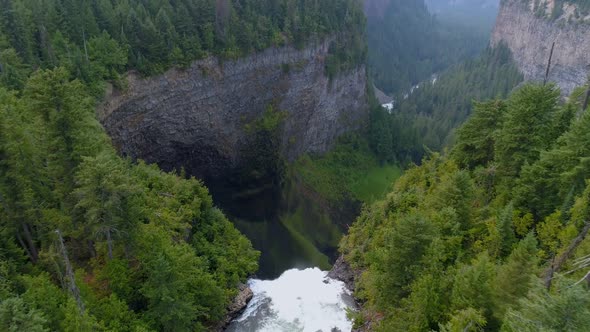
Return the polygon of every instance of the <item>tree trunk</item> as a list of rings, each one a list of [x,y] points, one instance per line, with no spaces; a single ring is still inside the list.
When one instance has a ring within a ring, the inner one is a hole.
[[[108,255],[109,260],[112,260],[113,258],[113,247],[111,235],[111,230],[109,229],[107,229],[106,234],[107,239]]]
[[[84,30],[82,31],[83,35],[83,43],[85,55],[85,58],[87,63],[89,62],[89,58],[88,53],[86,42],[85,32]]]
[[[582,113],[586,111],[588,107],[590,99],[590,79],[589,81],[589,86],[587,91],[586,94],[582,109]]]
[[[546,85],[550,71],[551,66],[552,58],[554,52],[555,42],[553,42],[551,49],[549,58],[547,66],[543,84]]]
[[[19,233],[18,231],[15,232],[16,236],[16,237],[20,245],[26,253],[32,262],[34,260],[33,256],[25,242],[23,241],[22,237]]]
[[[29,225],[27,223],[23,223],[22,226],[23,233],[24,235],[24,239],[28,248],[28,250],[27,250],[30,254],[31,259],[33,263],[36,263],[38,259],[38,252],[33,240],[30,229]]]
[[[63,238],[59,229],[55,231],[58,237],[59,246],[61,255],[65,265],[67,282],[69,290],[75,299],[77,303],[79,309],[82,314],[85,310],[84,304],[81,298],[80,292],[76,284],[74,272],[68,257],[66,248],[64,242]]]
[[[216,0],[215,23],[216,36],[221,40],[225,41],[226,37],[226,33],[227,27],[226,27],[230,14],[230,2],[227,0]]]
[[[95,258],[97,255],[93,240],[88,240],[87,243],[88,249],[92,258]]]
[[[559,271],[565,263],[569,257],[575,250],[585,238],[590,230],[590,222],[586,222],[585,226],[583,228],[578,235],[563,254],[558,257],[545,272],[545,287],[549,290],[551,287],[553,277],[555,272]]]

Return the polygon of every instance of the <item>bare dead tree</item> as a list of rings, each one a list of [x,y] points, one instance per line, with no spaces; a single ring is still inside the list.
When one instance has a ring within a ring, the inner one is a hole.
[[[221,39],[221,40],[225,40],[227,27],[226,27],[228,19],[229,19],[231,11],[231,5],[229,0],[216,0],[216,5],[215,28],[217,37]]]
[[[89,62],[89,57],[87,47],[86,38],[84,29],[82,30],[83,38],[83,43],[85,55],[86,62]]]
[[[586,111],[588,107],[590,100],[590,75],[588,76],[588,80],[587,82],[588,86],[584,102],[582,108],[582,113]],[[590,65],[588,66],[589,68],[590,66]]]
[[[553,42],[552,45],[548,62],[544,79],[543,85],[546,85],[548,81],[548,78],[551,66],[553,54],[554,52],[555,42]]]
[[[555,272],[559,271],[571,255],[580,244],[585,238],[590,230],[590,222],[586,222],[585,225],[578,235],[572,242],[565,252],[552,262],[550,268],[549,266],[545,272],[544,284],[547,289],[550,289],[551,287]]]
[[[67,282],[66,283],[69,290],[72,295],[76,301],[79,309],[82,314],[85,310],[84,304],[81,298],[80,292],[76,284],[75,277],[67,252],[62,235],[59,229],[54,231],[57,235],[58,239],[59,250],[61,255],[64,262]]]

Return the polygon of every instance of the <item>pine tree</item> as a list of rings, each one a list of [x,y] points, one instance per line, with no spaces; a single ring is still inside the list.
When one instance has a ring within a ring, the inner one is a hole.
[[[29,101],[29,107],[31,114],[39,116],[45,128],[44,139],[48,154],[44,154],[50,179],[49,185],[55,192],[57,201],[64,203],[68,201],[67,196],[74,186],[74,171],[80,162],[82,155],[92,155],[96,153],[100,146],[106,142],[106,138],[96,140],[96,133],[101,131],[100,126],[96,120],[89,116],[92,112],[92,101],[87,97],[81,82],[69,82],[69,72],[61,68],[52,71],[48,70],[38,72],[30,78],[24,92]]]
[[[500,266],[493,282],[494,314],[498,321],[502,320],[506,311],[511,308],[515,308],[518,304],[519,299],[523,298],[527,294],[533,283],[537,281],[535,275],[538,260],[536,257],[537,252],[536,239],[532,233],[522,240],[507,258],[505,263]]]
[[[499,235],[499,255],[502,257],[506,257],[512,252],[513,246],[516,242],[516,238],[514,229],[513,218],[513,208],[512,204],[507,205],[498,218],[496,228]]]
[[[586,112],[578,119],[572,123],[570,130],[560,137],[554,147],[548,151],[541,153],[539,161],[524,167],[520,181],[514,191],[515,201],[518,207],[525,207],[532,210],[534,214],[540,217],[547,216],[557,208],[567,203],[568,199],[582,192],[585,187],[585,181],[590,175],[590,122],[590,112]],[[538,195],[541,191],[544,195]]]
[[[472,308],[466,308],[468,309],[458,310],[444,326],[441,323],[440,330],[442,332],[483,332],[486,325],[486,320],[480,311]]]
[[[559,292],[551,294],[544,288],[538,282],[538,286],[531,290],[527,297],[521,300],[518,309],[509,310],[506,314],[505,320],[501,330],[505,332],[526,332],[549,331],[585,331],[590,325],[590,298],[588,295],[588,290],[584,289],[580,286],[572,287],[563,286]]]
[[[13,90],[19,90],[23,88],[30,71],[29,67],[21,62],[22,61],[14,49],[11,48],[0,51],[0,85]]]
[[[467,310],[470,308],[480,311],[482,315],[489,324],[493,324],[493,296],[492,281],[495,276],[495,269],[494,265],[487,254],[480,254],[471,264],[467,264],[460,266],[456,273],[451,296],[451,304],[450,309],[455,311],[460,310]]]
[[[498,172],[508,180],[506,185],[519,175],[522,167],[527,163],[531,164],[539,158],[540,152],[550,147],[554,138],[547,134],[552,131],[553,119],[559,98],[559,90],[552,85],[526,85],[517,91],[510,97],[507,108],[506,120],[498,133],[495,147],[495,159],[498,164]]]
[[[506,110],[506,106],[502,100],[494,100],[488,102],[478,103],[474,103],[474,109],[473,114],[469,119],[458,131],[457,138],[457,142],[452,152],[452,156],[458,163],[461,166],[473,169],[478,166],[485,166],[494,160],[494,153],[496,137],[496,132],[502,125]]]
[[[41,313],[35,310],[28,308],[24,301],[21,298],[15,297],[13,298],[6,299],[0,302],[0,329],[4,331],[19,331],[42,332],[50,331],[44,326],[46,324],[46,320]]]
[[[73,193],[77,200],[75,207],[83,214],[83,232],[93,240],[106,240],[108,258],[113,260],[114,240],[121,238],[129,238],[134,231],[134,225],[137,221],[133,209],[132,195],[136,195],[137,190],[129,182],[129,175],[125,169],[126,165],[122,164],[111,152],[103,152],[95,157],[86,157],[80,165],[79,170],[76,175],[76,188]]]
[[[408,215],[396,220],[393,228],[384,235],[384,241],[380,255],[376,256],[373,265],[376,270],[376,274],[372,291],[377,304],[383,306],[388,303],[395,303],[407,294],[407,285],[416,278],[423,267],[421,260],[424,255],[432,239],[434,231],[433,226],[421,216],[417,215]]]

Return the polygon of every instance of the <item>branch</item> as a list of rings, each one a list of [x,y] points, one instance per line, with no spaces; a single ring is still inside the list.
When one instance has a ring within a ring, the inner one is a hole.
[[[561,269],[569,257],[575,250],[585,238],[590,230],[590,223],[586,222],[584,227],[579,234],[570,245],[564,253],[557,258],[545,272],[545,287],[549,290],[551,287],[551,283],[555,272]]]
[[[574,284],[568,287],[569,288],[575,287],[576,286],[581,283],[585,280],[587,280],[587,278],[590,278],[590,270],[585,276]]]

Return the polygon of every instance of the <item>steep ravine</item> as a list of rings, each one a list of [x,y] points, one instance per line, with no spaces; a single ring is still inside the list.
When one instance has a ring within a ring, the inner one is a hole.
[[[544,4],[547,3],[547,15],[539,14],[539,8],[535,8],[531,1],[513,0],[502,1],[495,28],[492,35],[491,44],[496,45],[503,41],[511,50],[518,67],[525,76],[525,80],[542,81],[544,77],[551,49],[552,43],[555,42],[555,46],[549,80],[557,83],[565,95],[570,94],[574,88],[585,84],[590,71],[590,18],[578,20],[569,17],[572,11],[570,4],[566,3],[561,17],[555,18],[550,18],[553,0],[540,1]]]
[[[321,209],[321,200],[304,190],[282,165],[287,165],[304,153],[321,154],[329,150],[342,134],[361,128],[368,117],[368,100],[366,94],[366,75],[364,64],[329,79],[325,73],[325,60],[329,55],[330,39],[299,49],[287,46],[276,48],[233,61],[225,61],[212,57],[195,62],[188,70],[173,69],[159,76],[144,79],[132,72],[127,75],[128,88],[124,91],[112,89],[98,111],[101,120],[121,155],[154,163],[167,170],[184,169],[187,174],[203,180],[213,195],[214,200],[262,252],[260,276],[270,278],[278,276],[287,268],[317,266],[327,268],[328,257],[334,257],[339,236],[345,223],[351,223],[355,216],[341,217],[338,213],[347,209]],[[272,135],[257,135],[256,127],[270,127]],[[268,112],[270,105],[274,109],[272,117],[278,114],[279,121],[274,124]]]

